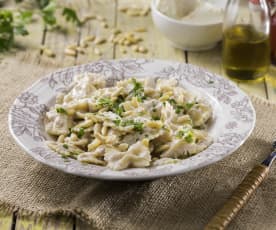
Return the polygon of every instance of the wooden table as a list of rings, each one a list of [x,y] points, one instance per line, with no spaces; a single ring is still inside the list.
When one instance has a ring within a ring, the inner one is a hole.
[[[98,21],[92,20],[87,23],[79,30],[74,26],[60,19],[59,23],[67,28],[66,33],[58,32],[45,29],[43,25],[39,20],[33,23],[29,26],[30,36],[19,38],[17,39],[18,49],[14,52],[3,55],[1,57],[11,56],[24,62],[29,63],[34,63],[42,66],[48,64],[60,67],[85,63],[102,58],[106,59],[136,57],[145,57],[174,60],[198,65],[216,73],[223,75],[221,64],[221,44],[212,50],[204,52],[189,52],[175,49],[169,45],[168,41],[156,30],[152,22],[150,14],[146,16],[132,17],[127,15],[119,10],[121,7],[133,5],[139,1],[133,0],[70,0],[57,1],[61,4],[68,4],[75,8],[81,16],[95,14],[106,18],[109,28],[103,28]],[[136,33],[143,38],[143,46],[147,47],[149,51],[145,54],[138,53],[134,51],[129,47],[126,48],[127,54],[117,45],[110,43],[106,43],[99,46],[103,56],[96,55],[94,52],[94,45],[87,47],[84,55],[79,53],[74,57],[64,55],[64,49],[68,44],[79,43],[85,36],[93,34],[97,36],[101,35],[107,39],[111,33],[111,29],[116,27],[124,31],[132,31],[139,27],[147,27],[147,33]],[[19,216],[16,212],[10,214],[5,210],[0,210],[0,229],[32,230],[47,229],[66,230],[75,229],[80,230],[91,229],[88,225],[80,221],[73,217],[48,217],[44,218],[24,217]],[[271,66],[271,70],[264,80],[254,84],[244,83],[236,83],[245,91],[276,102],[276,68]],[[40,50],[41,45],[45,45],[56,53],[56,58],[51,58],[42,53]],[[8,2],[5,7],[13,7],[12,3]],[[149,3],[145,0],[144,3]]]

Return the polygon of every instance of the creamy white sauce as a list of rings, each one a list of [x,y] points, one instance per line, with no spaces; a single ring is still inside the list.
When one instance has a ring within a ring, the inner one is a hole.
[[[196,1],[178,0],[159,0],[158,3],[158,7],[159,11],[170,17],[180,20],[184,22],[188,22],[192,24],[207,24],[220,22],[222,21],[223,13],[223,8],[217,6],[213,3],[209,2],[205,0]]]

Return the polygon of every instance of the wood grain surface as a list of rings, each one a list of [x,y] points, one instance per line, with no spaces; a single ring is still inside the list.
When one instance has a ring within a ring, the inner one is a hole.
[[[85,63],[95,60],[102,59],[137,57],[146,57],[172,60],[189,63],[201,66],[211,71],[222,75],[226,77],[223,72],[221,64],[221,44],[209,51],[203,52],[188,52],[175,49],[170,44],[156,29],[153,24],[151,18],[150,13],[146,16],[130,16],[120,11],[121,7],[130,7],[139,3],[141,7],[149,7],[149,0],[140,1],[132,0],[60,0],[59,4],[63,4],[74,8],[78,11],[78,15],[82,18],[93,15],[98,16],[100,20],[89,20],[82,28],[77,28],[70,23],[66,22],[63,18],[58,18],[58,22],[63,29],[59,32],[44,27],[40,20],[36,19],[28,28],[31,35],[24,37],[20,37],[16,39],[16,49],[9,53],[0,55],[0,61],[7,56],[12,56],[24,62],[36,63],[41,65],[51,63],[55,66],[61,67]],[[46,217],[42,218],[30,217],[19,217],[16,212],[12,213],[0,209],[0,230],[67,230],[87,230],[92,228],[89,225],[81,221],[71,217]],[[131,32],[142,38],[140,45],[148,49],[148,53],[137,53],[130,47],[117,45],[109,42],[99,45],[90,42],[86,48],[84,53],[79,52],[74,56],[68,56],[64,54],[64,50],[68,45],[79,44],[88,36],[94,36],[108,39],[112,33],[113,28],[118,28],[125,32]],[[237,83],[242,89],[249,93],[260,96],[276,102],[276,68],[272,67],[270,72],[265,79],[257,83]],[[49,57],[39,49],[44,46],[52,50],[55,54],[55,58]],[[135,32],[136,28],[145,27],[146,32]],[[7,1],[6,7],[14,7],[12,1]],[[96,46],[101,51],[100,55],[95,53]],[[108,28],[104,28],[102,21],[107,22]]]

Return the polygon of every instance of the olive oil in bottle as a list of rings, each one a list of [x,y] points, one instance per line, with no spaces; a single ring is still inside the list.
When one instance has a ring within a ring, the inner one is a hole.
[[[270,63],[270,45],[269,36],[261,32],[256,31],[256,29],[251,25],[242,24],[238,24],[228,28],[224,31],[223,42],[223,63],[224,69],[227,75],[233,78],[240,80],[255,80],[263,76],[267,73]]]

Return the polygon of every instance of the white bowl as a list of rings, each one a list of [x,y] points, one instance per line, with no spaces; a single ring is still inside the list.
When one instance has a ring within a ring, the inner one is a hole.
[[[155,25],[160,31],[163,34],[172,42],[172,45],[178,48],[190,51],[197,51],[210,49],[214,47],[222,38],[222,19],[214,23],[201,24],[194,22],[192,23],[179,20],[169,17],[162,13],[158,10],[157,5],[158,0],[152,0],[151,5],[152,18]],[[225,0],[207,0],[205,1],[224,9],[227,1]]]

